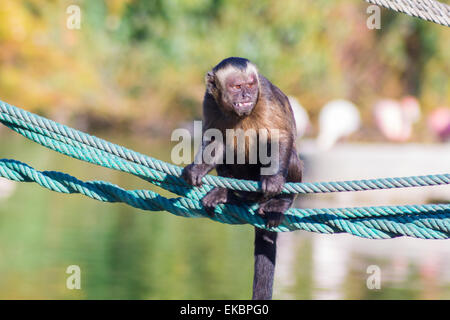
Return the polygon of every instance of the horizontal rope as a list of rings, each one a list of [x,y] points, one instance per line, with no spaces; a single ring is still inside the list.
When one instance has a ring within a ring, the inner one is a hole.
[[[204,186],[200,188],[193,188],[187,185],[184,180],[180,178],[182,169],[181,167],[150,157],[104,140],[65,126],[10,105],[0,100],[0,122],[29,139],[53,150],[74,158],[109,168],[133,174],[141,178],[164,187],[170,191],[183,189],[195,197],[200,197],[213,187],[222,187],[234,190],[256,192],[261,191],[259,182],[206,175],[202,180]],[[286,183],[283,189],[283,193],[299,193],[297,194],[361,191],[411,187],[433,186],[450,184],[450,174],[436,174],[432,175],[358,180],[330,182],[300,183]]]
[[[428,21],[436,23],[445,26],[450,27],[450,6],[446,4],[437,1],[431,0],[366,0],[366,2],[374,4],[399,12]]]
[[[38,171],[31,167],[15,160],[0,159],[0,176],[16,181],[25,182],[34,182],[50,190],[63,193],[79,193],[96,200],[106,202],[122,202],[142,210],[160,211],[165,210],[179,216],[190,217],[209,217],[202,206],[200,200],[208,191],[217,186],[246,191],[260,191],[259,182],[232,179],[208,175],[203,179],[204,185],[199,188],[190,186],[180,177],[182,168],[114,144],[20,109],[0,101],[0,122],[16,132],[41,145],[68,156],[108,168],[132,174],[182,197],[167,199],[150,190],[126,190],[105,181],[92,181],[84,182],[67,174],[53,171]],[[337,233],[344,232],[365,238],[382,239],[400,236],[408,236],[426,239],[449,239],[450,205],[416,205],[414,206],[390,206],[351,208],[293,209],[288,210],[283,224],[270,230],[279,232],[297,230],[304,230],[323,233]],[[284,188],[284,193],[314,193],[356,191],[441,185],[450,184],[450,173],[433,175],[335,182],[305,183],[287,183]],[[212,219],[223,223],[236,224],[248,223],[260,228],[265,228],[265,221],[256,212],[257,204],[252,206],[220,205],[216,207],[216,214]]]
[[[188,186],[180,177],[182,168],[144,155],[30,113],[0,101],[0,122],[27,138],[48,148],[74,158],[105,167],[130,173],[183,197],[167,199],[150,190],[126,190],[105,181],[92,181],[84,182],[64,173],[52,171],[38,171],[28,165],[14,160],[0,159],[0,176],[19,182],[34,182],[50,190],[62,193],[79,193],[96,200],[107,202],[122,202],[134,207],[145,210],[158,211],[165,210],[179,216],[190,217],[209,217],[202,207],[200,200],[212,188],[217,186],[242,191],[261,191],[260,184],[254,181],[239,180],[208,175],[201,180],[205,184],[200,188]],[[436,205],[426,205],[365,207],[357,208],[291,209],[286,212],[286,218],[281,225],[269,230],[282,232],[300,229],[319,233],[339,233],[343,232],[362,237],[376,239],[383,239],[401,236],[408,236],[425,239],[450,239],[450,204]],[[286,183],[283,189],[283,193],[315,193],[356,191],[441,185],[450,184],[450,174],[437,174],[433,175],[334,182],[304,183]],[[450,25],[450,7],[437,1],[383,0],[365,0],[372,3],[446,26]],[[264,220],[255,213],[255,206],[218,205],[216,209],[216,215],[212,219],[223,223],[236,224],[248,223],[260,228],[266,228]]]
[[[450,239],[450,203],[440,205],[383,206],[377,207],[343,208],[309,209],[291,209],[286,212],[286,219],[280,226],[268,230],[281,232],[297,230],[303,230],[329,234],[345,232],[360,237],[375,239],[384,239],[405,236],[426,239]],[[0,159],[0,175],[11,180],[21,182],[34,182],[50,190],[62,193],[79,193],[96,200],[106,202],[121,202],[140,209],[154,211],[161,211],[165,210],[179,216],[188,217],[209,217],[199,201],[183,197],[168,199],[150,190],[126,190],[110,183],[102,181],[92,181],[84,182],[70,175],[53,171],[38,171],[31,167],[16,160]],[[266,228],[264,220],[256,213],[256,206],[249,206],[219,205],[216,209],[216,215],[210,219],[229,224],[241,224],[248,223],[260,228]]]

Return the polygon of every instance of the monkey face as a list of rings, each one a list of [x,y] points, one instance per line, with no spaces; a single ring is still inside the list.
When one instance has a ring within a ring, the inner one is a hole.
[[[245,116],[250,114],[255,106],[258,98],[258,91],[259,93],[257,78],[256,74],[236,71],[227,76],[223,84],[222,101],[223,105],[229,110],[235,113],[240,117]]]

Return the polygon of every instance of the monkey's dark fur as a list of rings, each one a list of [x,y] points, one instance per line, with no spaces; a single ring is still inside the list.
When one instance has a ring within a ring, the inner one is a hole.
[[[259,181],[261,182],[262,193],[244,192],[238,192],[218,187],[210,191],[202,200],[204,206],[212,215],[216,205],[222,203],[251,202],[259,202],[258,213],[265,218],[267,227],[277,227],[282,221],[286,210],[291,206],[295,196],[290,194],[281,194],[282,189],[285,182],[301,182],[302,176],[302,164],[299,158],[294,144],[296,130],[292,109],[285,94],[257,71],[256,67],[247,59],[232,57],[222,61],[206,75],[206,90],[203,103],[203,132],[211,128],[219,129],[225,138],[225,129],[253,129],[257,131],[261,129],[277,129],[279,133],[279,162],[278,171],[271,175],[261,175],[262,166],[259,156],[256,164],[198,163],[192,163],[183,169],[183,178],[192,185],[199,186],[203,177],[210,171],[215,168],[220,176]],[[276,233],[256,228],[255,233],[255,267],[253,299],[271,299],[272,287],[276,253]],[[248,150],[252,141],[245,144],[246,161],[248,161]],[[237,145],[233,143],[233,147],[237,149]]]

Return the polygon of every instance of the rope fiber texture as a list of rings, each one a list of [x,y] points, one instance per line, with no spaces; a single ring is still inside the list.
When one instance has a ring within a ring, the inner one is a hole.
[[[381,6],[386,8],[428,21],[445,26],[450,27],[450,6],[446,4],[437,1],[431,0],[366,0],[366,2]]]
[[[39,171],[19,161],[7,159],[0,159],[0,176],[19,182],[34,182],[50,190],[62,193],[78,193],[99,201],[108,202],[121,202],[139,209],[154,211],[167,211],[178,216],[189,217],[207,217],[219,222],[231,224],[249,224],[261,228],[266,228],[264,220],[256,213],[257,205],[218,205],[215,217],[210,217],[203,208],[200,201],[203,196],[215,186],[247,191],[260,191],[259,182],[232,179],[208,175],[203,178],[203,186],[199,188],[188,186],[180,176],[182,168],[145,155],[57,123],[0,101],[0,122],[23,136],[48,148],[68,156],[94,164],[132,174],[180,196],[168,199],[150,190],[126,190],[105,181],[83,181],[64,173],[52,171]],[[425,239],[450,239],[450,204],[430,204],[424,205],[308,209],[292,208],[287,212],[283,224],[270,230],[280,232],[300,230],[331,234],[344,232],[364,238],[381,239],[407,236]],[[450,173],[423,176],[332,182],[306,183],[286,183],[283,192],[300,194],[356,191],[446,185],[450,184]]]

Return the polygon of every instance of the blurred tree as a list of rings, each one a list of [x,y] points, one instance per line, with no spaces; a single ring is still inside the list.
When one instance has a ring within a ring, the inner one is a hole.
[[[417,95],[426,110],[450,101],[450,84],[448,80],[450,65],[450,34],[446,28],[383,9],[380,30],[369,30],[366,26],[366,3],[345,0],[330,1],[258,0],[247,1],[199,0],[124,0],[94,1],[78,0],[50,1],[2,0],[0,13],[0,98],[33,111],[38,110],[49,113],[58,119],[72,118],[90,124],[104,124],[153,130],[157,132],[174,127],[178,122],[200,117],[204,73],[221,59],[230,56],[244,56],[254,61],[263,73],[286,92],[297,97],[311,114],[314,122],[321,106],[333,98],[348,98],[360,106],[365,122],[370,116],[369,109],[374,100],[380,96],[396,98],[409,93]],[[66,28],[67,6],[80,5],[82,16],[80,31]]]

